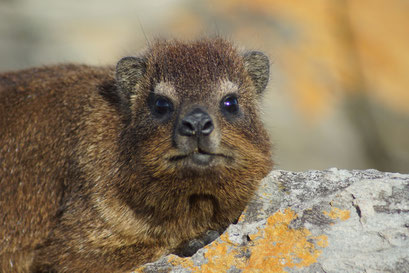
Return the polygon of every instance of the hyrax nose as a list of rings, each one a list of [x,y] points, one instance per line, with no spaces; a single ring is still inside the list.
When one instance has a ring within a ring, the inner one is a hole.
[[[186,136],[201,136],[201,135],[205,136],[210,135],[214,128],[213,122],[211,118],[208,113],[199,108],[195,108],[182,119],[179,125],[179,129],[178,130],[181,135]]]

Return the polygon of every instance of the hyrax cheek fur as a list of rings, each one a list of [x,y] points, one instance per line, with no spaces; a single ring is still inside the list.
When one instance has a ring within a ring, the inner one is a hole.
[[[269,60],[262,52],[239,53],[227,40],[216,38],[189,42],[156,40],[140,57],[126,57],[120,60],[116,67],[93,67],[82,65],[63,65],[0,74],[0,272],[124,272],[173,252],[182,252],[187,242],[200,238],[209,230],[222,231],[239,216],[257,188],[260,181],[272,168],[270,140],[259,118],[258,103],[269,79]]]

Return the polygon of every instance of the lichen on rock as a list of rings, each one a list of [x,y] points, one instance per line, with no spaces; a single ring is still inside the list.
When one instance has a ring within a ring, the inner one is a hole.
[[[334,168],[326,171],[292,172],[282,171],[274,171],[262,181],[258,192],[236,224],[230,226],[218,239],[201,249],[191,257],[183,258],[173,255],[166,256],[156,262],[145,265],[136,271],[141,272],[300,272],[409,272],[409,175],[388,173],[383,173],[375,170],[357,171],[339,170]]]

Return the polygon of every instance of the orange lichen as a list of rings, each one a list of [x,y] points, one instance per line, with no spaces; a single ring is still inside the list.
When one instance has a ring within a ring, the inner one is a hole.
[[[234,266],[244,272],[285,272],[285,268],[298,267],[306,267],[316,262],[322,251],[321,248],[328,247],[328,240],[326,235],[312,236],[310,231],[305,228],[293,229],[289,227],[292,220],[296,219],[296,213],[290,209],[287,209],[282,212],[280,210],[268,218],[265,227],[255,234],[248,234],[252,242],[246,246],[233,246],[226,231],[219,239],[206,247],[205,257],[209,262],[200,266],[195,266],[191,259],[187,258],[183,259],[175,256],[170,256],[168,260],[173,266],[181,266],[195,272],[213,273],[214,272],[226,272]],[[245,253],[251,253],[249,258]]]
[[[321,235],[316,237],[315,236],[315,241],[316,245],[322,248],[324,248],[328,246],[328,237],[325,235]]]
[[[316,237],[312,236],[309,230],[305,228],[295,229],[291,229],[289,225],[297,216],[292,210],[287,209],[283,212],[278,212],[268,218],[265,228],[249,238],[257,239],[256,246],[251,249],[252,254],[244,270],[250,272],[260,272],[264,271],[285,272],[284,267],[306,267],[316,262],[318,257],[322,251],[316,248],[312,241],[318,240],[321,247],[326,246],[327,236],[323,235]]]
[[[335,207],[331,207],[331,209],[329,212],[325,211],[322,213],[332,219],[339,219],[343,221],[344,221],[350,218],[350,211],[348,210],[343,210]]]
[[[182,266],[183,268],[190,269],[193,271],[195,271],[195,266],[192,260],[188,258],[181,258],[177,256],[171,255],[170,257],[169,255],[168,261],[171,265],[176,266]]]
[[[245,218],[245,214],[244,214],[240,215],[240,216],[238,220],[238,222],[243,222]]]
[[[207,246],[207,251],[205,256],[208,260],[208,263],[201,266],[200,270],[195,272],[202,272],[206,273],[217,272],[225,272],[229,269],[234,265],[238,268],[242,268],[245,264],[245,258],[238,258],[240,255],[240,250],[235,249],[231,249],[231,245],[230,241],[228,237],[228,233],[226,231],[220,238],[221,242],[216,241],[215,243],[210,246]]]
[[[207,251],[205,255],[209,262],[199,268],[191,264],[187,264],[183,267],[191,269],[194,272],[225,272],[233,266],[246,272],[259,272],[263,271],[274,272],[285,272],[284,267],[303,267],[308,266],[317,261],[317,257],[321,254],[321,250],[317,249],[315,245],[312,241],[315,241],[317,246],[322,247],[327,247],[327,237],[323,235],[315,237],[305,228],[297,229],[291,229],[289,225],[297,216],[292,210],[288,209],[283,212],[278,212],[268,218],[266,226],[257,233],[249,235],[254,244],[246,246],[232,248],[231,243],[228,238],[228,233],[223,234],[219,240],[206,247]],[[172,262],[173,265],[176,260],[178,264],[183,265],[182,259],[177,259]],[[248,259],[244,253],[250,252],[251,256]]]

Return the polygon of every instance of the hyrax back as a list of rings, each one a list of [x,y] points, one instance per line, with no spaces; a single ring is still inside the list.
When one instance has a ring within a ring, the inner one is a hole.
[[[2,74],[0,80],[0,236],[0,272],[124,272],[178,249],[185,243],[209,230],[222,230],[239,216],[256,189],[260,181],[272,168],[269,139],[259,117],[258,102],[268,80],[269,66],[267,57],[259,52],[238,53],[228,41],[218,38],[186,43],[175,41],[156,41],[141,57],[126,57],[119,61],[116,68],[63,65]]]

